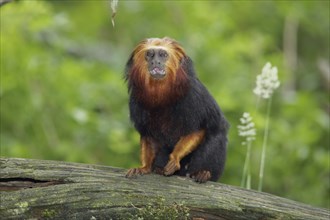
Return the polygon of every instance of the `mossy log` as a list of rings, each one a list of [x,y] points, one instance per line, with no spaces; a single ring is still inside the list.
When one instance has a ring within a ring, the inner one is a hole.
[[[186,178],[176,176],[168,177],[151,174],[132,179],[128,179],[124,177],[126,170],[106,166],[39,160],[11,158],[0,158],[1,173],[0,184],[0,194],[1,198],[0,211],[1,219],[137,219],[156,219],[178,219],[245,219],[249,220],[258,219],[305,219],[330,220],[329,210],[314,207],[269,194],[213,182],[209,182],[205,184],[198,184]]]

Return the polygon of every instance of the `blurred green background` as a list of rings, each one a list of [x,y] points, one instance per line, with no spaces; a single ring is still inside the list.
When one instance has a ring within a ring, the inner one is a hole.
[[[243,112],[250,112],[257,125],[257,138],[252,147],[252,184],[255,189],[257,185],[266,107],[266,102],[262,101],[256,111],[256,98],[252,91],[255,86],[255,79],[267,61],[278,67],[281,86],[274,92],[263,191],[317,206],[329,208],[330,178],[329,156],[329,1],[119,1],[114,27],[112,27],[110,2],[98,0],[64,1],[21,0],[9,3],[1,7],[1,84],[0,92],[1,108],[1,156],[57,160],[98,164],[129,168],[139,165],[139,136],[130,123],[128,115],[128,96],[123,74],[125,64],[134,46],[144,38],[169,36],[179,41],[194,61],[200,79],[208,88],[220,105],[231,125],[229,140],[227,165],[221,183],[240,185],[247,146],[241,146],[242,139],[238,136],[237,125]]]

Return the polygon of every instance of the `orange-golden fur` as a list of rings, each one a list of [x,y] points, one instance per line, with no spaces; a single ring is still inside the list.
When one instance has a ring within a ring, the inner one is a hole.
[[[186,55],[183,49],[177,42],[167,38],[160,39],[156,38],[152,38],[143,41],[136,47],[132,54],[133,58],[133,63],[132,70],[128,76],[135,85],[133,85],[142,88],[139,93],[136,94],[137,98],[143,101],[147,106],[152,107],[162,106],[174,101],[186,91],[187,85],[187,74],[180,66],[181,59],[186,56]],[[160,48],[166,51],[169,55],[169,59],[166,63],[166,71],[167,73],[165,78],[161,80],[157,80],[150,76],[145,58],[145,51],[152,48]]]

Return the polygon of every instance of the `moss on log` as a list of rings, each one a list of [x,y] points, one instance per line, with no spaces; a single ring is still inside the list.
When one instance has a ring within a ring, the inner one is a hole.
[[[243,219],[249,220],[258,219],[305,219],[330,220],[329,210],[314,207],[283,198],[268,194],[212,182],[204,184],[198,184],[188,179],[176,176],[166,177],[151,174],[134,179],[124,178],[125,170],[106,166],[39,160],[11,158],[0,158],[1,175],[0,182],[0,195],[1,199],[0,210],[1,219],[135,219],[139,218],[148,219],[169,219]]]

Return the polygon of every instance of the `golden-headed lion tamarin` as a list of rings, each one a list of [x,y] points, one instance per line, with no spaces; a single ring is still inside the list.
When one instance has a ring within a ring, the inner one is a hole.
[[[126,65],[125,77],[128,83],[130,98],[129,103],[130,117],[135,127],[140,134],[141,156],[142,167],[130,169],[125,177],[133,177],[154,172],[168,176],[174,174],[188,176],[201,183],[209,180],[217,181],[222,174],[225,162],[228,124],[216,102],[198,79],[195,73],[192,60],[187,56],[184,50],[176,41],[166,38],[150,38],[143,41],[134,49]]]

